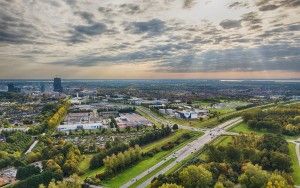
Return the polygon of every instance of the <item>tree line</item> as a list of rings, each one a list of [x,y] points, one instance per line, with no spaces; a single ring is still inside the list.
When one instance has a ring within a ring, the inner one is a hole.
[[[68,111],[69,105],[70,107],[70,102],[68,101],[64,101],[60,107],[58,109],[53,115],[53,116],[48,119],[47,124],[47,128],[50,129],[55,129],[65,117]]]
[[[118,154],[114,154],[110,156],[107,156],[103,161],[105,169],[105,175],[107,176],[111,176],[118,173],[123,170],[127,168],[133,164],[137,163],[142,157],[142,152],[141,148],[137,145],[134,147],[132,147],[127,150],[123,152],[119,152]]]
[[[265,130],[270,131],[274,133],[282,133],[286,135],[294,136],[296,135],[300,135],[300,104],[293,104],[295,105],[281,106],[277,106],[276,108],[272,108],[265,110],[253,110],[243,114],[243,118],[250,128],[256,130]]]
[[[135,145],[139,145],[141,146],[157,140],[165,137],[171,134],[171,128],[168,126],[160,129],[157,129],[143,135],[142,135],[135,139],[129,140],[129,144],[121,142],[122,141],[117,140],[113,142],[107,142],[105,148],[103,149],[93,156],[90,162],[90,168],[93,169],[103,166],[103,159],[107,156],[114,154],[117,154],[118,152],[122,152],[126,150],[130,147],[134,147]]]
[[[206,157],[202,160],[195,158],[187,163],[184,168],[174,173],[166,175],[161,175],[154,179],[151,184],[151,188],[157,188],[163,185],[166,187],[166,184],[174,184],[189,188],[197,187],[201,188],[212,187],[220,188],[227,187],[233,187],[239,184],[243,187],[255,188],[258,187],[282,187],[293,188],[293,179],[290,174],[292,171],[291,160],[288,154],[288,144],[284,138],[280,135],[267,134],[262,136],[257,136],[253,134],[243,134],[241,135],[232,137],[232,141],[226,145],[206,145],[204,152]]]
[[[172,132],[171,128],[168,126],[164,127],[160,129],[157,129],[151,132],[145,133],[147,134],[142,135],[135,139],[130,140],[129,145],[131,146],[138,145],[142,146],[152,142],[158,140],[167,136],[171,134]]]

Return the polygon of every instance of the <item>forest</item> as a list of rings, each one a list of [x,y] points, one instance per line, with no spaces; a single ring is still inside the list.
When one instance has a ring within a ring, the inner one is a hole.
[[[224,187],[233,187],[239,183],[242,187],[252,188],[261,187],[293,187],[293,180],[290,174],[292,171],[291,164],[291,160],[288,154],[288,144],[281,135],[266,134],[262,136],[258,136],[253,134],[241,134],[237,136],[233,136],[231,142],[225,146],[221,145],[207,145],[205,149],[205,159],[201,159],[193,160],[178,171],[168,175],[161,175],[151,181],[151,188],[156,188],[161,186],[168,187],[168,184],[174,184],[179,187],[183,186],[187,188],[200,187],[200,188],[211,187],[221,188]]]
[[[279,105],[273,108],[262,110],[254,110],[243,114],[243,118],[250,128],[256,130],[264,130],[275,133],[282,133],[282,134],[291,136],[300,135],[300,104],[294,104],[290,105]]]

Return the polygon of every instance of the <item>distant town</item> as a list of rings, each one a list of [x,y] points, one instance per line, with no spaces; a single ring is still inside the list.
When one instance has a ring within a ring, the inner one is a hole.
[[[250,130],[252,126],[271,126],[263,128],[253,128],[253,131],[265,131],[276,132],[273,125],[255,124],[247,119],[250,113],[256,113],[261,109],[280,110],[283,106],[289,118],[299,118],[300,83],[292,81],[255,81],[247,80],[241,81],[205,80],[64,80],[59,77],[52,80],[0,80],[0,87],[0,149],[0,184],[18,187],[32,178],[22,177],[22,173],[31,174],[31,170],[36,169],[36,173],[32,177],[46,178],[44,171],[53,173],[48,183],[53,179],[78,178],[87,187],[99,186],[110,187],[143,187],[150,184],[155,187],[155,182],[164,181],[156,178],[158,174],[164,174],[168,168],[183,169],[187,160],[192,164],[206,156],[212,151],[205,149],[210,143],[217,144],[220,139],[231,140],[238,136],[240,130]],[[117,171],[106,171],[110,168],[106,162],[111,157],[120,157],[128,151],[139,152],[135,162],[129,163],[129,170],[126,166],[118,167],[121,174]],[[300,131],[298,120],[286,120],[292,123],[280,125],[280,133],[292,136],[299,135]],[[124,179],[123,168],[134,173]],[[69,154],[61,155],[58,148],[66,149],[73,148],[65,151]],[[288,111],[284,105],[291,105],[293,113]],[[47,184],[46,180],[39,180],[40,184]],[[134,171],[135,166],[139,166],[142,170]],[[150,161],[152,157],[157,158],[158,162]],[[293,143],[299,146],[299,142],[294,139]],[[142,163],[149,160],[149,166]],[[146,175],[151,173],[153,177]],[[110,178],[114,176],[117,180]]]

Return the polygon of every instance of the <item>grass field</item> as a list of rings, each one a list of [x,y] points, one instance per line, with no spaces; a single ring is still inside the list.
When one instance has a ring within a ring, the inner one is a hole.
[[[144,171],[162,160],[168,153],[169,155],[169,151],[162,151],[152,157],[146,159],[140,162],[128,169],[119,174],[113,178],[107,181],[104,181],[103,184],[105,187],[109,187],[113,188],[120,187],[120,186]]]
[[[92,160],[93,155],[84,155],[84,159],[80,162],[79,166],[79,170],[84,173],[86,173],[89,169],[89,165],[91,158]]]
[[[248,133],[253,132],[258,135],[260,136],[264,134],[271,133],[265,130],[256,130],[250,129],[246,123],[245,122],[241,122],[241,123],[233,127],[228,131],[230,131],[238,133]]]
[[[184,134],[192,131],[186,130],[181,129],[179,130],[178,130],[173,134],[172,135],[167,137],[154,142],[149,144],[145,146],[143,146],[143,152],[146,152],[151,150],[155,148],[159,148],[166,144],[167,142],[171,142],[174,141],[180,137]],[[200,132],[192,132],[192,133],[194,137],[198,137],[202,135],[204,133]]]
[[[189,142],[194,139],[195,139],[203,134],[204,133],[198,132],[192,132],[193,137],[191,139],[187,140],[184,142],[175,147],[171,150],[167,151],[163,151],[156,154],[153,158],[144,160],[129,169],[124,171],[111,180],[106,182],[105,183],[106,186],[113,187],[119,182],[121,184],[125,183],[130,179],[131,175],[135,176],[158,162],[167,155],[176,150],[182,147]],[[147,152],[155,148],[159,148],[166,144],[166,143],[171,142],[176,140],[184,134],[192,131],[184,130],[179,130],[167,137],[154,142],[149,144],[142,147],[143,152]],[[92,155],[88,155],[80,164],[80,170],[81,170],[86,173],[80,178],[84,179],[87,177],[91,177],[102,172],[104,172],[104,167],[99,168],[94,170],[88,170],[88,165]]]
[[[129,187],[132,188],[136,187],[145,181],[153,176],[161,170],[167,166],[174,161],[175,161],[175,158],[173,158],[167,161],[162,165],[153,171],[142,178],[134,183],[134,184]]]
[[[294,180],[296,185],[300,185],[300,168],[297,157],[295,148],[295,144],[291,143],[289,143],[289,150],[290,156],[292,160],[292,167],[294,171],[293,174],[293,178]]]
[[[197,132],[193,132],[194,136],[190,139],[183,142],[172,149],[167,151],[162,151],[150,158],[148,158],[140,162],[134,166],[122,172],[110,180],[103,183],[104,186],[109,187],[118,187],[121,185],[125,183],[147,169],[161,161],[165,157],[169,155],[173,152],[179,149],[192,140],[196,139],[199,136],[204,133]],[[142,148],[144,153],[154,148],[158,148],[162,146],[166,143],[170,141],[174,141],[178,138],[183,134],[191,131],[183,130],[178,130],[175,134],[171,136],[150,144]]]
[[[212,144],[216,146],[225,146],[229,144],[232,140],[232,136],[221,136],[215,140],[210,144]]]
[[[241,123],[231,128],[229,131],[239,133],[247,133],[254,132],[255,134],[260,136],[264,134],[276,134],[271,132],[270,132],[266,130],[254,130],[249,128],[245,122],[241,122]],[[295,140],[299,138],[299,136],[291,136],[283,135],[285,139],[290,140]]]

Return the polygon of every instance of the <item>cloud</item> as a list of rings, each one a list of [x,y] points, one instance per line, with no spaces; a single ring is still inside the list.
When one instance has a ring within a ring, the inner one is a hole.
[[[256,0],[255,6],[256,4],[257,8],[258,6],[260,11],[267,11],[274,10],[280,7],[287,8],[295,8],[299,6],[300,6],[300,1],[298,0]]]
[[[195,4],[195,0],[184,0],[183,7],[184,8],[190,8]]]
[[[9,10],[10,5],[12,4],[7,4],[3,7],[1,7],[0,12],[0,42],[15,43],[33,43],[40,34],[36,27],[29,22],[24,21],[23,19],[19,17]]]
[[[248,2],[234,1],[236,2],[233,2],[227,6],[230,8],[236,8],[234,9],[243,8],[248,8],[249,6]]]
[[[291,31],[300,31],[300,23],[298,23],[294,24],[288,25],[288,30]]]
[[[221,26],[225,29],[240,28],[241,26],[241,21],[239,20],[224,20],[220,23],[220,27]]]
[[[95,21],[92,20],[94,19],[94,15],[92,13],[84,11],[77,11],[76,10],[75,15],[78,15],[88,23],[91,24]]]
[[[269,4],[270,5],[265,5],[260,7],[259,10],[262,11],[268,11],[277,9],[279,7],[277,5]]]
[[[101,23],[92,23],[94,24],[86,25],[78,25],[73,27],[73,29],[75,30],[71,31],[72,35],[69,39],[68,42],[75,43],[81,42],[85,42],[86,36],[93,36],[100,35],[106,32],[107,31],[107,27],[105,24]]]
[[[99,6],[98,11],[105,14],[109,14],[113,12],[113,9],[109,7],[100,7]]]
[[[139,5],[135,4],[127,3],[127,4],[125,3],[123,4],[121,4],[120,7],[123,13],[124,12],[126,14],[132,15],[134,14],[141,13],[142,11]]]
[[[129,31],[135,34],[146,34],[150,36],[153,36],[162,34],[166,29],[165,22],[160,20],[161,19],[153,19],[148,21],[142,22],[133,22],[129,23],[129,25],[124,29]]]
[[[249,30],[256,30],[261,28],[261,26],[262,20],[257,12],[248,12],[250,13],[243,14],[242,17],[241,21],[247,26],[251,29]]]
[[[296,71],[300,71],[300,65],[299,67],[300,58],[297,54],[300,49],[299,47],[288,46],[285,44],[279,45],[266,45],[253,48],[237,48],[222,50],[209,50],[200,54],[191,53],[184,55],[180,55],[170,61],[162,61],[156,70],[166,72],[199,72],[208,71],[212,72],[221,71],[266,71],[275,70]]]
[[[86,2],[74,0],[26,1],[4,0],[0,2],[0,59],[7,58],[21,65],[31,62],[42,67],[51,67],[58,70],[65,69],[92,71],[98,68],[128,64],[143,64],[158,72],[185,72],[235,70],[280,70],[297,71],[299,64],[299,52],[300,40],[299,36],[300,24],[298,6],[300,0],[227,0],[223,1],[215,0],[185,0],[181,1],[171,0],[162,1],[154,0],[137,2],[128,0],[112,2],[92,1]],[[205,13],[213,8],[220,10],[213,14]],[[0,64],[6,64],[3,60]],[[34,70],[39,71],[39,67]]]

